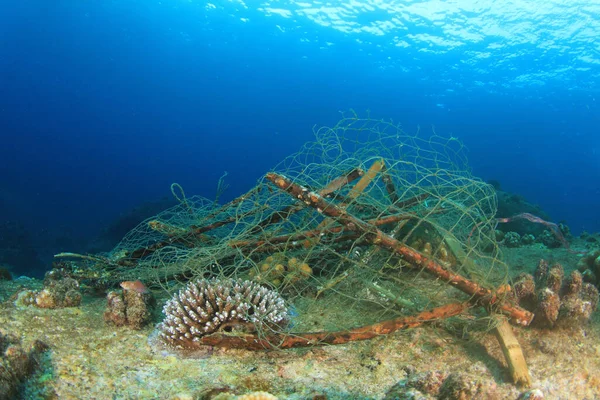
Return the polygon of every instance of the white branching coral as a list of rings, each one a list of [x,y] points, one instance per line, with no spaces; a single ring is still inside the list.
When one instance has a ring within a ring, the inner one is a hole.
[[[261,329],[280,329],[289,323],[289,316],[285,303],[278,293],[261,286],[257,282],[229,279],[212,279],[208,280],[204,279],[191,282],[167,302],[163,309],[166,318],[158,325],[159,338],[168,345],[176,348],[187,349],[198,347],[200,338],[215,332],[254,332]]]

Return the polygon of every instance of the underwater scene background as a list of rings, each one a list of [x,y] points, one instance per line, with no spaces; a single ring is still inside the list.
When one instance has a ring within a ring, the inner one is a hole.
[[[376,118],[391,118],[407,132],[455,136],[465,143],[474,175],[501,183],[502,188],[540,206],[556,222],[565,221],[574,233],[599,231],[600,153],[598,86],[600,59],[595,41],[600,24],[596,2],[511,2],[506,4],[479,2],[291,2],[111,1],[53,2],[27,1],[3,2],[0,17],[0,135],[0,214],[6,230],[26,234],[44,262],[56,251],[68,247],[82,251],[115,220],[146,203],[170,197],[169,184],[179,182],[188,193],[214,197],[218,179],[226,170],[228,189],[220,200],[227,201],[253,186],[258,178],[313,136],[312,127],[333,124],[349,108]]]
[[[600,133],[600,48],[600,2],[386,1],[206,1],[186,0],[36,1],[0,2],[0,399],[167,399],[262,400],[285,399],[600,399]]]

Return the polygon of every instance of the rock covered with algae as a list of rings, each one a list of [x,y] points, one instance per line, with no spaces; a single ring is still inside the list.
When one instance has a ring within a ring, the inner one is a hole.
[[[385,400],[414,399],[424,400],[431,399],[460,400],[498,400],[502,397],[498,393],[496,384],[491,380],[484,378],[478,374],[463,372],[457,372],[447,373],[440,371],[431,371],[419,373],[411,366],[406,366],[403,371],[407,374],[406,379],[401,380],[389,389],[384,398]]]
[[[107,295],[107,308],[103,315],[105,321],[116,326],[127,326],[133,329],[139,330],[151,321],[152,312],[155,305],[155,300],[152,294],[141,281],[126,281],[121,283],[122,291],[109,291]]]
[[[0,331],[0,399],[12,399],[19,398],[19,389],[26,379],[30,375],[34,372],[39,363],[39,357],[49,348],[46,344],[38,340],[34,341],[29,349],[24,349],[19,339],[15,336]]]
[[[582,256],[578,262],[577,266],[578,270],[582,273],[585,281],[595,284],[596,286],[600,286],[600,249],[595,249],[588,252]]]
[[[17,302],[24,305],[33,305],[42,308],[47,308],[52,309],[70,307],[77,307],[81,302],[82,296],[79,284],[75,279],[68,277],[62,270],[53,270],[46,273],[43,290],[38,291],[26,290],[19,293]]]

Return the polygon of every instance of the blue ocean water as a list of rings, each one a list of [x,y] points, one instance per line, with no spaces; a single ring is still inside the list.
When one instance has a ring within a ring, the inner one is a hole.
[[[600,52],[596,38],[600,36],[600,3],[596,1],[359,1],[256,1],[104,0],[76,1],[2,0],[0,12],[0,221],[26,236],[41,260],[59,250],[85,251],[88,242],[121,214],[143,203],[170,195],[170,183],[179,182],[188,193],[214,197],[218,179],[226,171],[229,188],[221,200],[226,201],[253,187],[259,177],[311,138],[313,125],[332,125],[349,109],[400,122],[407,132],[430,132],[457,137],[467,145],[474,175],[499,181],[503,188],[541,206],[555,222],[565,221],[574,233],[600,231]]]

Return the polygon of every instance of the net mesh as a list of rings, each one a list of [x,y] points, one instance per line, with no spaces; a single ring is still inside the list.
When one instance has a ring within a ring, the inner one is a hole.
[[[429,308],[470,298],[466,295],[396,252],[376,244],[368,234],[279,188],[265,176],[248,193],[222,206],[202,197],[179,197],[179,204],[145,221],[125,236],[104,261],[89,267],[106,281],[140,280],[172,292],[180,288],[181,284],[195,278],[230,277],[256,281],[278,291],[294,312],[293,331],[337,331],[405,315],[412,315]],[[337,209],[371,225],[403,245],[483,287],[495,288],[507,281],[507,271],[494,238],[496,200],[494,188],[471,175],[462,142],[434,134],[428,138],[406,134],[393,122],[349,115],[333,126],[315,129],[315,141],[305,144],[300,151],[284,159],[273,171],[309,191],[315,192]]]

